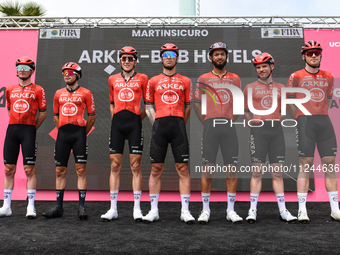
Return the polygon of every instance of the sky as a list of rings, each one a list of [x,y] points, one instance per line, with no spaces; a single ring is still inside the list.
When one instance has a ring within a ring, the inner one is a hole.
[[[143,17],[154,17],[179,16],[180,12],[180,0],[71,0],[32,0],[41,4],[47,9],[47,17]],[[217,16],[255,16],[259,15],[264,16],[272,15],[285,16],[339,16],[340,4],[340,0],[286,0],[282,1],[274,0],[218,0],[200,0],[200,16],[214,17]],[[21,4],[31,0],[19,0]],[[4,1],[0,0],[0,3]]]

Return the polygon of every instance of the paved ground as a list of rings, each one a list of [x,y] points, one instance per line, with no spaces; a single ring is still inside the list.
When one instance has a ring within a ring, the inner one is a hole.
[[[77,217],[77,202],[64,202],[64,217],[57,219],[48,220],[40,215],[55,204],[54,202],[36,201],[36,208],[39,216],[34,220],[25,219],[26,207],[26,201],[12,201],[13,216],[0,219],[0,254],[135,254],[256,254],[339,254],[339,222],[332,221],[329,215],[330,211],[328,203],[308,203],[308,210],[311,220],[310,224],[287,224],[279,220],[278,211],[276,203],[258,203],[258,223],[249,225],[246,221],[241,224],[232,224],[225,219],[225,203],[211,203],[211,222],[206,225],[195,224],[187,225],[179,220],[180,203],[161,202],[159,206],[160,214],[160,221],[150,224],[134,223],[132,216],[132,210],[133,202],[118,202],[119,218],[111,222],[104,222],[100,221],[100,215],[106,212],[109,206],[109,202],[87,202],[86,206],[89,216],[88,221],[80,221]],[[245,219],[250,203],[242,202],[237,202],[236,207],[237,212]],[[201,208],[201,203],[191,203],[190,208],[196,220]],[[297,211],[297,203],[287,203],[287,207],[294,215]],[[149,203],[143,201],[142,208],[145,214],[149,209]]]

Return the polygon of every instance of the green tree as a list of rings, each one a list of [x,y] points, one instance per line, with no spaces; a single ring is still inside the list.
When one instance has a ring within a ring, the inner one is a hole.
[[[6,2],[0,4],[0,12],[5,16],[41,16],[45,15],[47,11],[44,6],[35,2],[31,1],[24,4],[20,3],[17,1],[14,2],[10,1],[4,1]]]

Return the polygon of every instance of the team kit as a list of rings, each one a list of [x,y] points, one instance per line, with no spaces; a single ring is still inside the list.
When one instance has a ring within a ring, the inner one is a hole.
[[[118,52],[122,72],[110,76],[108,80],[111,116],[112,120],[109,141],[109,151],[111,166],[109,182],[111,203],[109,210],[100,216],[103,221],[112,221],[118,217],[117,202],[120,184],[120,173],[122,168],[124,144],[128,140],[134,202],[132,213],[134,221],[150,223],[159,220],[158,203],[167,149],[170,143],[179,179],[179,190],[181,198],[180,221],[190,224],[196,221],[189,209],[191,182],[189,170],[189,143],[186,128],[192,106],[203,127],[201,150],[202,160],[201,191],[203,208],[196,220],[202,224],[208,224],[211,212],[209,205],[212,184],[213,168],[216,164],[217,153],[220,149],[226,169],[232,169],[238,165],[238,140],[235,125],[216,125],[216,119],[232,122],[242,115],[250,130],[250,152],[252,164],[252,175],[250,183],[250,207],[245,220],[249,223],[256,223],[258,198],[262,188],[262,179],[267,158],[272,169],[281,169],[285,161],[285,142],[281,121],[285,118],[282,100],[291,99],[286,107],[290,115],[296,122],[296,133],[300,167],[297,180],[298,212],[297,216],[292,215],[286,207],[282,171],[271,171],[272,187],[277,199],[280,219],[288,223],[309,223],[306,204],[309,185],[310,170],[313,166],[315,147],[317,146],[325,175],[325,186],[329,195],[331,218],[340,222],[337,177],[334,170],[337,147],[334,129],[327,112],[332,99],[334,82],[334,75],[320,69],[323,47],[318,41],[305,42],[301,49],[302,59],[305,63],[305,68],[291,74],[286,85],[273,81],[274,57],[269,53],[263,52],[254,57],[253,62],[258,78],[243,89],[244,114],[236,114],[233,108],[238,98],[229,92],[242,89],[239,75],[227,71],[228,47],[224,42],[216,42],[209,47],[209,59],[212,64],[212,71],[201,75],[197,80],[196,89],[192,90],[191,79],[176,72],[179,53],[178,47],[172,43],[166,43],[159,49],[163,68],[162,73],[149,79],[147,75],[135,71],[138,58],[137,49],[126,45]],[[54,122],[58,130],[54,151],[56,170],[56,205],[41,215],[49,219],[63,217],[63,201],[69,156],[72,151],[74,156],[79,197],[78,218],[85,221],[88,217],[85,207],[87,185],[86,169],[87,157],[87,136],[96,121],[94,98],[91,91],[79,85],[83,70],[77,63],[67,62],[61,69],[66,86],[56,91],[53,102]],[[44,88],[31,82],[31,77],[35,70],[35,62],[28,57],[21,57],[15,62],[19,84],[7,87],[6,94],[9,122],[4,143],[3,157],[5,166],[4,191],[3,205],[0,209],[0,217],[12,216],[11,199],[18,156],[21,147],[23,158],[23,166],[27,179],[27,219],[35,219],[37,214],[34,204],[37,186],[35,163],[37,151],[36,131],[46,119],[46,97]],[[149,150],[151,163],[151,171],[149,179],[149,191],[151,207],[147,214],[143,214],[140,204],[143,183],[141,165],[143,146],[142,120],[147,116],[153,126]],[[226,171],[226,182],[227,198],[226,219],[233,223],[240,223],[244,220],[234,209],[238,179],[236,171]],[[282,92],[289,87],[289,93]]]

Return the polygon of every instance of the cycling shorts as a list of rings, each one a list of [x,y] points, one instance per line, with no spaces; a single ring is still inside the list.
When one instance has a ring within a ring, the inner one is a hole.
[[[74,154],[75,163],[82,164],[87,164],[87,140],[85,126],[78,126],[71,124],[67,124],[59,128],[57,138],[55,145],[55,149],[54,153],[55,161],[56,166],[63,166],[67,167],[69,156],[72,149]]]
[[[321,158],[327,156],[335,156],[337,152],[337,147],[336,138],[333,126],[330,119],[328,115],[314,115],[310,116],[300,115],[297,120],[298,124],[297,123],[296,135],[298,147],[299,157],[314,157],[315,147],[316,144]]]
[[[279,163],[284,163],[285,157],[285,142],[282,127],[279,121],[264,121],[264,125],[260,127],[261,123],[253,123],[251,128],[250,147],[250,152],[252,163],[265,163],[267,154],[270,164]]]
[[[123,110],[113,115],[111,129],[109,140],[109,154],[123,154],[125,139],[128,139],[129,145],[130,154],[142,154],[143,148],[143,132],[142,127],[141,116],[131,112],[127,110]]]
[[[23,159],[23,165],[35,165],[36,155],[37,150],[36,129],[35,125],[15,124],[10,124],[7,129],[6,134],[3,153],[4,159],[4,164],[14,164],[16,166],[20,148],[21,144]]]
[[[215,164],[218,151],[221,147],[221,151],[224,162],[224,165],[229,164],[238,164],[238,140],[236,131],[235,126],[216,124],[214,128],[214,118],[204,120],[204,128],[202,137],[201,148],[201,152],[202,156],[203,164]],[[218,118],[221,119],[227,119],[229,124],[231,119],[225,118]]]
[[[181,117],[169,116],[167,117],[157,118],[154,123],[152,129],[152,135],[150,143],[150,155],[151,163],[164,163],[169,142],[171,144],[172,152],[176,163],[188,163],[189,155],[189,147],[185,123],[184,119]]]

